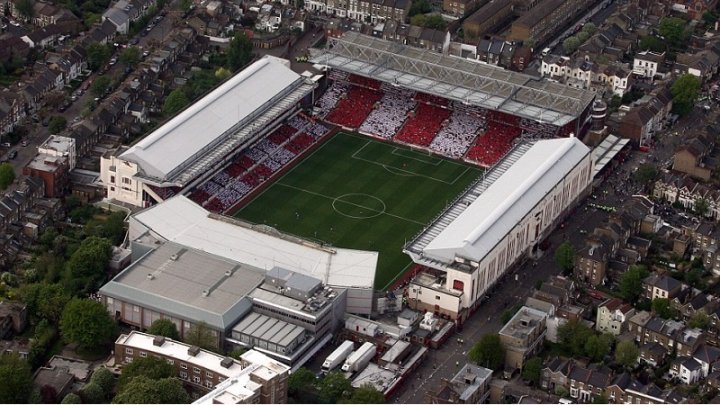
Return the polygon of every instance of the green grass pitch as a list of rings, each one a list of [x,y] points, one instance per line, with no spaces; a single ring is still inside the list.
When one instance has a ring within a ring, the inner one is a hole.
[[[235,216],[252,222],[270,225],[282,231],[339,247],[378,251],[379,259],[375,282],[375,289],[385,289],[411,262],[410,257],[402,253],[403,245],[427,224],[481,173],[480,169],[463,163],[433,156],[398,145],[387,144],[362,136],[339,133],[305,158],[236,213]]]

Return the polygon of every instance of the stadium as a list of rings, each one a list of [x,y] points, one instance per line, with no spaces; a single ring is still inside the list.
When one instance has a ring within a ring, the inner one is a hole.
[[[515,185],[523,175],[538,180],[546,173],[556,173],[553,186],[589,160],[582,144],[571,136],[581,136],[588,130],[594,93],[469,61],[350,32],[339,38],[330,38],[326,49],[314,50],[311,60],[325,75],[294,74],[287,61],[267,56],[260,59],[134,145],[103,157],[100,175],[110,199],[140,207],[164,206],[172,200],[162,222],[147,229],[166,228],[164,238],[199,245],[210,253],[252,262],[254,253],[263,257],[255,266],[268,268],[278,262],[292,270],[318,277],[332,287],[350,288],[348,312],[365,313],[373,312],[373,291],[390,289],[414,264],[447,273],[463,254],[438,256],[416,242],[424,235],[436,233],[459,201],[472,208],[467,199],[492,177],[510,173]],[[443,289],[463,295],[454,311],[445,312],[433,306],[434,311],[450,317],[476,305],[479,292],[477,275]],[[507,168],[527,154],[525,165],[545,165],[543,170],[517,173]],[[584,190],[584,181],[552,216],[556,219]],[[543,160],[549,146],[539,146],[545,138],[561,142],[550,147],[567,152]],[[292,248],[274,251],[273,240],[292,241]],[[237,247],[262,238],[262,251]],[[570,155],[575,164],[568,167],[556,164]],[[170,224],[173,217],[188,216],[187,220],[176,219],[184,228]],[[504,209],[523,195],[517,193],[505,202]],[[539,193],[534,184],[526,184],[524,192]],[[434,284],[444,285],[450,277],[443,275]],[[510,218],[496,212],[493,220]],[[496,191],[512,195],[511,188]],[[493,283],[493,278],[484,284],[484,291]]]

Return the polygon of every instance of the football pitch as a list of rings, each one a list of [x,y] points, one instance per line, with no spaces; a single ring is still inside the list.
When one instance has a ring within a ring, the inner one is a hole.
[[[386,289],[411,263],[410,257],[401,252],[405,242],[414,236],[482,172],[479,168],[414,150],[398,145],[383,143],[367,137],[343,133],[338,133],[305,158],[238,211],[234,216],[256,223],[269,225],[281,231],[344,248],[379,251],[379,259],[375,282],[375,289]]]

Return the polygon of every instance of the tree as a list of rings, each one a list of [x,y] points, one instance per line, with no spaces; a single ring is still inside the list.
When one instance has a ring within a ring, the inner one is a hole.
[[[0,190],[4,190],[11,184],[12,184],[15,179],[15,173],[14,169],[12,165],[8,163],[2,163],[0,166]]]
[[[447,22],[443,19],[441,15],[435,14],[420,14],[413,16],[410,20],[412,25],[415,25],[428,28],[440,30],[445,30],[447,26]]]
[[[562,44],[564,50],[567,55],[568,53],[568,55],[573,53],[578,49],[581,44],[580,40],[577,37],[573,36],[564,40]]]
[[[647,163],[639,166],[638,170],[636,173],[637,180],[642,184],[646,186],[646,187],[652,184],[657,176],[658,172],[656,167],[653,164]]]
[[[208,350],[213,350],[217,349],[217,339],[213,336],[212,332],[204,321],[192,326],[185,335],[185,343],[199,347]]]
[[[105,367],[100,367],[93,372],[90,382],[99,386],[102,390],[105,395],[105,399],[109,399],[114,389],[115,383],[115,377],[111,371]]]
[[[134,46],[131,46],[123,50],[119,57],[119,61],[127,66],[132,67],[136,66],[140,61],[141,53],[138,47]]]
[[[704,22],[708,25],[713,25],[718,19],[717,15],[715,13],[708,11],[707,11],[703,13],[702,18]]]
[[[701,82],[699,78],[691,74],[684,74],[677,79],[671,86],[671,93],[673,101],[673,111],[680,115],[685,115],[690,112],[693,108],[701,87]]]
[[[522,373],[522,378],[531,382],[536,386],[537,386],[540,381],[542,374],[543,362],[540,357],[533,357],[526,362],[523,368]]]
[[[70,295],[58,284],[36,283],[26,285],[21,289],[20,294],[27,307],[27,311],[36,323],[43,319],[47,320],[53,324],[55,324],[59,321],[65,306],[70,299]]]
[[[634,303],[641,294],[643,289],[642,282],[648,274],[646,269],[642,266],[637,266],[633,265],[621,276],[619,286],[620,294],[624,300]]]
[[[84,403],[101,404],[107,402],[107,395],[99,385],[95,383],[91,382],[83,387],[81,391],[80,390],[80,395]]]
[[[51,134],[56,134],[60,132],[65,129],[67,125],[67,119],[63,116],[54,116],[49,120],[48,129]]]
[[[503,366],[505,359],[505,351],[501,341],[498,335],[489,333],[482,336],[480,340],[474,345],[468,353],[469,359],[479,365],[496,371]]]
[[[128,383],[118,394],[111,403],[126,404],[164,404],[185,403],[189,402],[188,394],[183,387],[181,382],[175,378],[166,378],[154,380],[144,376],[138,376]]]
[[[626,368],[630,368],[634,366],[636,361],[639,355],[639,350],[633,341],[629,340],[621,340],[617,345],[615,349],[615,361],[619,364]]]
[[[656,298],[652,300],[652,309],[656,314],[662,318],[667,319],[674,318],[675,314],[676,316],[675,309],[671,305],[669,299],[663,298]]]
[[[585,355],[586,351],[585,347],[588,340],[595,336],[593,331],[578,320],[573,319],[558,327],[557,336],[558,342],[567,355],[577,357]]]
[[[175,324],[169,319],[158,319],[153,322],[150,327],[146,332],[150,334],[163,336],[175,340],[179,340],[180,337]]]
[[[81,398],[76,394],[74,393],[70,393],[65,396],[61,402],[61,404],[80,404],[82,403]]]
[[[226,51],[228,67],[233,72],[247,65],[252,60],[252,50],[253,48],[252,43],[248,37],[242,32],[237,32],[230,42]]]
[[[585,32],[589,34],[589,35],[593,35],[597,30],[597,28],[595,24],[591,22],[587,22],[583,27],[581,32]]]
[[[112,55],[112,52],[109,46],[98,43],[90,43],[86,49],[87,53],[88,65],[91,70],[96,70],[108,63]]]
[[[338,403],[340,399],[348,397],[352,391],[352,387],[351,382],[340,372],[334,371],[327,374],[318,384],[319,397],[322,403],[329,404]]]
[[[432,11],[432,7],[430,3],[426,0],[419,0],[413,2],[409,10],[408,14],[409,18],[419,14],[424,14],[428,13]]]
[[[234,349],[228,353],[228,356],[233,358],[237,360],[240,360],[241,357],[246,351],[247,353],[247,349],[238,347]]]
[[[163,107],[163,111],[165,114],[172,115],[178,112],[187,106],[190,102],[190,101],[185,93],[182,89],[179,88],[172,91],[165,100]]]
[[[593,361],[598,362],[603,360],[610,353],[612,344],[614,341],[614,337],[610,334],[606,333],[598,336],[594,335],[589,337],[585,343],[585,355]]]
[[[123,390],[126,385],[137,377],[142,376],[154,380],[159,380],[165,378],[170,378],[175,376],[175,367],[161,358],[149,357],[138,358],[124,367],[118,383],[119,390]]]
[[[67,342],[77,343],[82,348],[91,350],[96,349],[112,341],[116,333],[116,325],[104,306],[99,302],[87,299],[73,299],[66,306],[63,312],[60,322],[60,329],[63,339]]]
[[[30,365],[15,354],[2,354],[0,357],[0,382],[0,403],[26,403],[33,388],[33,383]]]
[[[660,53],[666,51],[667,49],[666,43],[654,36],[648,35],[649,36],[642,37],[639,44],[640,50],[646,51],[650,51]]]
[[[34,15],[34,0],[19,0],[15,2],[15,7],[18,13],[27,21],[31,20]]]
[[[564,241],[556,250],[554,256],[555,262],[562,268],[564,272],[570,272],[574,268],[575,256],[575,247],[568,241]]]
[[[84,239],[66,263],[63,272],[63,279],[62,284],[70,293],[78,295],[85,295],[97,290],[107,278],[106,267],[111,257],[112,251],[111,242],[107,239],[94,236],[91,236]]]
[[[704,329],[703,330],[707,329],[710,323],[710,319],[706,313],[702,311],[697,311],[691,318],[688,325],[692,328]]]
[[[289,376],[288,383],[288,389],[289,395],[295,396],[298,392],[311,386],[315,384],[316,380],[315,374],[307,368],[302,367],[296,371]]]
[[[695,213],[701,216],[707,216],[708,213],[710,208],[709,203],[706,199],[702,198],[700,198],[695,200],[694,205],[694,209]]]
[[[180,2],[179,6],[182,11],[187,13],[188,12],[190,11],[193,4],[192,5],[192,0],[180,0]]]
[[[350,399],[341,401],[339,403],[358,404],[381,404],[386,402],[385,398],[383,393],[377,390],[375,387],[368,383],[366,383],[359,388],[354,391]]]
[[[662,18],[658,27],[658,32],[667,42],[676,47],[679,46],[685,42],[689,35],[689,34],[686,30],[686,21],[681,18],[675,17],[665,17]]]
[[[93,96],[98,97],[102,96],[109,88],[111,84],[111,79],[107,76],[100,76],[95,79],[90,88],[90,91]]]
[[[702,278],[704,273],[704,269],[698,268],[693,268],[685,272],[684,278],[685,282],[691,286],[699,289],[703,289],[704,285]]]

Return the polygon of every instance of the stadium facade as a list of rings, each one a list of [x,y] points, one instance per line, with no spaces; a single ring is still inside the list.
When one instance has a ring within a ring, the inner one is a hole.
[[[462,194],[404,248],[413,260],[429,269],[413,279],[408,290],[408,301],[411,307],[429,311],[462,322],[482,300],[489,289],[511,268],[530,253],[537,250],[540,244],[591,186],[594,173],[591,150],[575,137],[519,143],[494,167]]]

